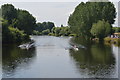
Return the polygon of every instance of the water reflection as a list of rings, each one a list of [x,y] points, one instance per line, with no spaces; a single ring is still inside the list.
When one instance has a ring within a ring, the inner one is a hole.
[[[112,48],[109,46],[107,46],[103,44],[95,44],[88,41],[87,42],[87,43],[86,42],[86,40],[83,40],[82,38],[82,42],[80,38],[76,38],[78,39],[73,39],[72,38],[71,43],[82,45],[80,44],[84,45],[85,45],[85,46],[86,48],[87,49],[82,49],[82,48],[77,51],[73,50],[71,50],[69,51],[71,56],[72,57],[73,57],[76,62],[77,67],[82,74],[85,75],[85,74],[88,75],[88,78],[92,77],[101,78],[117,78],[116,71],[117,73],[117,70],[115,66],[116,66],[116,63],[115,58],[112,52]],[[86,45],[87,44],[88,44],[90,45]]]
[[[29,66],[30,63],[32,63],[32,61],[36,55],[35,48],[33,48],[29,50],[23,50],[17,47],[17,45],[3,45],[2,48],[3,46],[2,51],[3,51],[2,54],[3,52],[2,56],[3,60],[2,59],[3,65],[3,77],[8,77],[12,75],[14,75],[14,73],[15,71],[20,69],[24,67],[24,68]],[[23,66],[20,66],[21,65]]]
[[[22,50],[15,45],[3,45],[3,53],[2,51],[3,57],[3,78],[47,78],[117,78],[118,76],[117,72],[118,70],[118,65],[117,50],[116,50],[118,47],[111,46],[107,46],[101,43],[102,44],[96,44],[89,41],[85,40],[82,38],[75,38],[63,37],[43,36],[33,36],[32,38],[34,39],[36,44],[35,43],[36,48],[29,50]],[[74,44],[77,45],[81,47],[78,51],[73,49],[68,50],[70,49],[68,48],[72,45],[70,44]]]

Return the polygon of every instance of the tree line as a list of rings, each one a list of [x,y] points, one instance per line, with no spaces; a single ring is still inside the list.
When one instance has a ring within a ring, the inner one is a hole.
[[[33,15],[28,12],[28,11],[20,9],[16,9],[12,4],[5,4],[3,5],[2,5],[0,10],[2,13],[2,17],[0,19],[1,23],[0,24],[2,24],[2,42],[5,43],[18,43],[25,42],[30,40],[30,36],[28,35],[45,35],[60,36],[66,36],[70,35],[70,31],[69,27],[64,27],[62,24],[61,27],[55,27],[55,24],[52,22],[44,22],[42,23],[38,22],[37,24],[36,19],[36,18],[32,16]]]
[[[30,40],[29,34],[30,35],[44,35],[61,36],[82,36],[87,39],[94,38],[98,38],[102,40],[105,37],[113,33],[114,32],[119,31],[119,29],[113,28],[112,25],[115,22],[116,12],[115,8],[113,3],[109,2],[85,2],[87,3],[81,2],[75,9],[73,13],[69,16],[68,22],[68,26],[66,27],[62,25],[60,26],[62,27],[55,27],[54,23],[52,22],[47,22],[39,23],[41,22],[36,23],[36,18],[31,15],[28,11],[20,9],[16,9],[12,4],[3,4],[0,10],[2,13],[2,17],[0,18],[2,26],[2,41],[6,43],[13,43],[25,41]]]
[[[1,6],[0,12],[2,12],[2,16],[0,18],[0,23],[2,26],[2,42],[5,43],[20,43],[25,41],[25,42],[30,40],[29,34],[30,35],[34,34],[35,30],[40,32],[43,31],[44,35],[46,32],[42,30],[44,30],[49,29],[51,32],[51,30],[54,26],[54,23],[50,22],[36,23],[36,21],[35,17],[31,16],[33,15],[28,12],[28,11],[20,9],[16,9],[12,4],[5,4]]]

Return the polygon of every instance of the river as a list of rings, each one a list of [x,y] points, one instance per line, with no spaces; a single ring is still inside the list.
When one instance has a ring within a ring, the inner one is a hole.
[[[3,50],[2,54],[3,60],[3,75],[2,73],[3,78],[118,78],[118,49],[120,48],[113,45],[109,46],[107,45],[94,43],[90,43],[86,41],[79,38],[78,39],[74,39],[70,37],[63,37],[43,36],[32,36],[32,37],[35,41],[35,48],[33,48],[29,50],[23,50],[17,47],[18,46],[14,44],[10,45],[3,45]],[[70,44],[79,45],[80,47],[79,51],[71,49],[68,48],[72,45]]]

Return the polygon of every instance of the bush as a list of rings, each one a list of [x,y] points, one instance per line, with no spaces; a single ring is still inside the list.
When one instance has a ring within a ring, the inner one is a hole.
[[[76,34],[69,34],[69,36],[76,36]]]
[[[33,35],[40,35],[40,32],[39,31],[33,30]]]
[[[11,27],[8,27],[8,28],[10,31],[11,40],[14,42],[19,42],[17,43],[21,42],[25,41],[24,42],[29,40],[29,36],[28,35],[23,32],[25,31],[20,31],[19,29]]]
[[[52,33],[47,34],[50,36],[56,36]]]
[[[43,35],[48,35],[50,32],[50,30],[48,29],[44,30],[42,32]]]
[[[112,30],[113,33],[117,33],[120,32],[120,27],[113,27]]]

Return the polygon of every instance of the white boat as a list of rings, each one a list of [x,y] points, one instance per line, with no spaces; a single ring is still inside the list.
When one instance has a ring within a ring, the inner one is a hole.
[[[72,49],[74,49],[74,50],[78,51],[79,49],[77,47]]]
[[[28,43],[17,46],[22,49],[27,49],[28,50],[33,47],[34,47],[34,42],[30,42]]]
[[[70,46],[69,49],[71,49],[77,51],[80,49],[75,45],[74,46]]]

